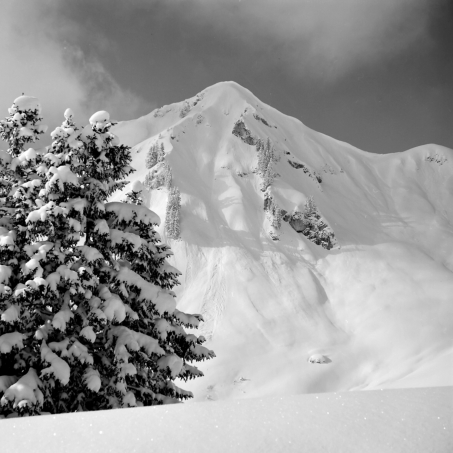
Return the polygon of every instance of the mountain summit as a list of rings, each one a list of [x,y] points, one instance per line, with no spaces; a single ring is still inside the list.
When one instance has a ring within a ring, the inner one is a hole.
[[[453,319],[453,150],[437,145],[425,145],[401,153],[381,155],[366,152],[322,134],[264,104],[249,91],[234,82],[222,82],[204,90],[193,98],[160,108],[143,117],[118,124],[114,131],[124,143],[133,147],[134,180],[147,184],[143,192],[144,203],[165,220],[170,186],[177,187],[181,193],[180,239],[167,238],[164,221],[159,229],[163,242],[169,242],[174,252],[173,264],[182,272],[181,284],[176,291],[181,309],[201,313],[205,320],[202,331],[218,358],[202,367],[206,377],[192,384],[198,399],[238,398],[276,394],[453,384],[451,372]],[[154,149],[164,150],[153,166],[146,169],[147,158]]]

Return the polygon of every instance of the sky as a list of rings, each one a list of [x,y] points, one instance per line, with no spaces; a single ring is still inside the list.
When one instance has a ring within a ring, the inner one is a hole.
[[[45,122],[52,128],[61,123],[65,108],[72,107],[80,124],[84,124],[92,112],[107,109],[116,120],[134,119],[163,105],[182,101],[218,82],[232,80],[247,88],[264,102],[287,114],[295,117],[311,128],[371,152],[380,153],[397,152],[428,143],[434,143],[453,148],[453,2],[449,0],[93,0],[1,0],[0,37],[2,44],[0,98],[0,111],[5,115],[13,100],[23,93],[38,97],[42,103]]]

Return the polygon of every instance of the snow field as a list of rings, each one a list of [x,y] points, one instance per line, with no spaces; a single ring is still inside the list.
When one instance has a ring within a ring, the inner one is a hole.
[[[80,413],[2,420],[0,427],[2,450],[18,453],[36,451],[75,453],[82,451],[86,453],[105,452],[113,453],[149,451],[171,453],[187,451],[202,453],[253,452],[368,453],[397,452],[404,453],[448,452],[453,450],[452,415],[453,387],[317,394],[263,398],[212,403],[189,404]]]

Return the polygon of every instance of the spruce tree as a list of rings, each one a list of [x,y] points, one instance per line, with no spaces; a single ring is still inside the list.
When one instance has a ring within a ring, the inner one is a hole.
[[[181,198],[179,189],[176,187],[172,187],[169,194],[166,211],[165,230],[167,237],[174,239],[180,238],[180,216]]]
[[[274,162],[270,161],[267,166],[266,170],[264,173],[262,178],[261,189],[264,193],[269,186],[271,186],[274,181],[276,175],[273,169],[273,163]]]
[[[156,143],[152,145],[147,154],[145,161],[146,168],[149,169],[153,167],[157,164],[158,160],[158,147],[157,143]]]
[[[171,167],[167,164],[165,165],[164,176],[164,184],[167,189],[170,190],[172,186],[172,176]]]
[[[143,186],[141,182],[137,180],[132,185],[131,190],[127,193],[126,194],[126,198],[124,202],[127,203],[138,205],[142,205],[143,204],[143,200],[142,193]]]
[[[157,153],[157,163],[164,162],[166,156],[163,141],[158,148]]]
[[[191,397],[191,393],[177,387],[173,382],[177,377],[186,380],[203,374],[189,362],[213,358],[214,353],[201,345],[205,339],[185,332],[184,327],[196,328],[203,317],[182,313],[177,309],[171,288],[177,283],[178,271],[165,260],[172,252],[167,245],[160,243],[154,228],[159,222],[157,215],[142,205],[107,201],[112,194],[126,185],[124,178],[132,173],[130,148],[120,144],[111,132],[108,112],[99,112],[90,117],[90,124],[81,131],[76,128],[71,110],[66,110],[64,123],[52,133],[53,142],[48,152],[42,155],[32,149],[24,151],[24,145],[40,133],[39,108],[28,109],[23,106],[39,106],[18,98],[12,108],[8,118],[0,123],[0,134],[9,144],[9,150],[0,156],[3,195],[1,210],[3,215],[0,237],[0,414],[5,416],[104,409],[172,403]]]

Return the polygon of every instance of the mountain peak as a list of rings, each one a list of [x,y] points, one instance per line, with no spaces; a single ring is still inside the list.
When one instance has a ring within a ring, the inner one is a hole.
[[[452,194],[453,151],[430,144],[405,153],[382,155],[368,153],[314,131],[258,100],[251,92],[234,82],[221,82],[182,102],[164,106],[139,119],[118,125],[114,133],[132,147],[134,179],[149,184],[144,193],[144,202],[164,220],[169,194],[163,183],[169,180],[181,193],[181,238],[177,241],[167,238],[163,221],[159,231],[164,241],[169,241],[175,253],[172,264],[183,273],[178,299],[182,310],[201,313],[205,320],[202,331],[219,357],[209,367],[209,383],[195,392],[203,398],[216,399],[280,393],[318,392],[405,385],[438,385],[435,376],[450,366],[439,357],[453,354],[448,333],[452,328],[453,310],[447,299],[453,291],[453,215]],[[158,146],[166,151],[160,162],[146,169],[147,154]],[[333,248],[322,244],[321,235],[331,231],[337,242]],[[417,368],[422,361],[426,370],[417,376]],[[324,358],[319,363],[313,357]]]

